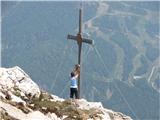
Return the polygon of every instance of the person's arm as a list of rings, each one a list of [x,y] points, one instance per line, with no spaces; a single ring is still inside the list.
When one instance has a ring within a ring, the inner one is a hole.
[[[80,65],[77,64],[77,66],[76,64],[73,71],[75,74],[74,78],[77,79],[80,74]]]
[[[76,79],[78,78],[79,74],[77,74],[73,77]]]
[[[75,79],[77,79],[78,78],[80,74],[80,70],[76,71],[75,72]]]
[[[75,72],[81,71],[80,70],[80,65],[76,64],[73,70]]]

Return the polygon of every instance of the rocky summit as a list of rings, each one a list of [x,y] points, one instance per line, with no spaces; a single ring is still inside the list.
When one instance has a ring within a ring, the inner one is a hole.
[[[80,99],[76,101],[74,100],[67,100],[60,98],[59,97],[48,93],[48,92],[41,89],[39,87],[22,69],[16,66],[17,67],[9,68],[0,68],[0,119],[3,120],[132,120],[131,117],[125,115],[119,112],[115,112],[111,110],[107,109],[102,106],[101,102],[88,102],[88,101],[84,99]]]

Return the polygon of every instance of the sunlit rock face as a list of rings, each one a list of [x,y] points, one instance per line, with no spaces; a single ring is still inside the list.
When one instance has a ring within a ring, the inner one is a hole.
[[[74,100],[66,100],[57,96],[50,94],[49,93],[45,91],[40,89],[38,85],[34,82],[32,80],[22,69],[16,66],[17,67],[9,68],[0,68],[0,119],[7,120],[9,119],[14,120],[33,120],[37,119],[38,120],[68,120],[73,119],[78,120],[76,119],[91,120],[132,120],[130,117],[118,112],[115,112],[111,110],[107,109],[105,109],[101,103],[102,102],[88,102],[88,101],[84,99]]]

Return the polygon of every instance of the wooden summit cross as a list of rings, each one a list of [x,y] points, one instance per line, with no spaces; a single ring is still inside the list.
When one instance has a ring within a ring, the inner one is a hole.
[[[82,43],[84,42],[89,44],[93,44],[93,40],[85,38],[82,37],[82,6],[79,10],[79,31],[76,36],[72,35],[68,35],[67,38],[73,40],[77,41],[78,47],[78,64],[81,65],[81,53]],[[79,74],[78,81],[78,99],[80,99],[80,76]]]

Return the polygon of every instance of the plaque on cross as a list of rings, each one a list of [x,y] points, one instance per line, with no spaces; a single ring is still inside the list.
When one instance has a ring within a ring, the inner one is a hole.
[[[93,44],[93,40],[85,38],[83,38],[82,33],[82,8],[80,8],[79,11],[79,31],[76,36],[72,35],[68,35],[67,38],[73,40],[77,41],[78,47],[78,64],[81,65],[81,55],[82,43],[85,42],[83,43]],[[80,100],[80,75],[79,73],[78,82],[78,97]]]

